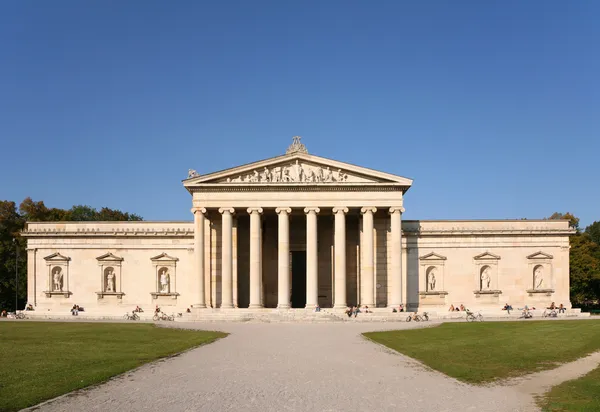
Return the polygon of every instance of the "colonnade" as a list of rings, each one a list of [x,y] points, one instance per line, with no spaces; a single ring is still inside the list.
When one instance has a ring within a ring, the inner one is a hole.
[[[361,207],[363,236],[361,244],[362,255],[360,261],[360,304],[375,308],[375,278],[374,215],[377,211],[376,207]],[[347,304],[346,297],[346,216],[349,211],[349,207],[334,207],[332,211],[334,216],[334,308],[345,308]],[[290,309],[290,248],[289,217],[292,211],[291,207],[280,207],[275,209],[278,216],[278,309]],[[306,216],[306,309],[314,309],[318,303],[318,236],[317,217],[321,210],[317,207],[307,207],[303,209]],[[250,219],[250,293],[249,308],[262,308],[261,292],[262,260],[262,243],[261,218],[263,207],[251,207],[246,209]],[[391,238],[390,244],[391,264],[388,273],[388,282],[390,289],[389,307],[397,307],[402,301],[402,257],[401,250],[402,240],[401,223],[403,207],[390,207],[388,211],[390,216]],[[233,308],[233,249],[232,236],[234,207],[224,207],[217,210],[221,215],[222,224],[221,249],[221,282],[222,289],[221,308]],[[195,273],[199,275],[198,302],[195,306],[201,308],[207,308],[205,299],[204,230],[206,209],[201,207],[193,208],[195,230],[194,241]]]

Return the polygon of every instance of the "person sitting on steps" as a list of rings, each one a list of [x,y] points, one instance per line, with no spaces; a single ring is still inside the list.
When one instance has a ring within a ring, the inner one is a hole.
[[[565,313],[566,311],[566,309],[562,303],[561,303],[558,308],[559,313]]]
[[[353,311],[353,307],[347,307],[346,311],[345,312],[346,315],[350,318],[352,315]]]
[[[452,311],[451,312],[455,310],[455,308],[453,304],[452,303],[448,310],[448,311]]]
[[[506,303],[504,307],[503,306],[502,310],[506,310],[509,315],[510,313],[510,311],[513,310],[512,306],[507,303]]]

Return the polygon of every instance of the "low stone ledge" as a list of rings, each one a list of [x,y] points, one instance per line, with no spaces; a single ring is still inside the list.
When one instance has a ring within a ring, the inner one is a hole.
[[[424,298],[427,296],[444,296],[448,295],[448,292],[444,291],[430,291],[426,292],[418,292],[420,293],[418,294]]]
[[[480,296],[482,295],[486,296],[490,295],[494,297],[499,297],[499,295],[503,293],[502,292],[501,290],[478,290],[474,291],[474,293],[476,298],[482,297]]]
[[[173,293],[168,293],[154,292],[149,293],[152,295],[153,299],[158,299],[161,297],[169,297],[173,299],[177,299],[177,298],[180,294],[175,292]]]
[[[106,296],[116,296],[117,298],[118,299],[122,299],[122,296],[126,294],[122,292],[96,292],[97,296],[98,294],[98,299],[102,299]]]
[[[65,298],[69,298],[73,293],[69,291],[44,291],[43,293],[45,294],[47,298],[51,298],[53,296],[64,296]]]
[[[529,289],[525,291],[527,292],[529,297],[532,297],[536,295],[541,295],[550,296],[556,291],[553,289]]]

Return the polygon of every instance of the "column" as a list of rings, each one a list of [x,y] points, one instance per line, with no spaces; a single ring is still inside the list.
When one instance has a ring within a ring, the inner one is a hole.
[[[397,307],[403,302],[402,295],[402,243],[401,220],[401,216],[404,211],[404,207],[392,207],[389,209],[391,225],[391,270],[389,275],[391,295],[389,300],[388,307]]]
[[[247,211],[250,215],[250,286],[250,297],[249,308],[259,308],[263,306],[261,300],[261,276],[262,278],[261,263],[261,214],[263,213],[263,209],[258,207],[259,208],[248,208]]]
[[[205,297],[205,284],[204,261],[204,237],[205,217],[206,209],[197,207],[198,208],[192,208],[192,212],[194,216],[194,267],[195,277],[197,277],[199,284],[197,291],[199,295],[196,300],[198,302],[193,306],[197,308],[206,308]]]
[[[361,300],[360,304],[372,307],[374,307],[374,241],[373,237],[374,227],[374,213],[378,210],[374,207],[364,207],[360,210],[363,215],[363,237],[361,267]]]
[[[345,214],[348,213],[348,208],[344,207],[332,208],[335,216],[335,224],[334,228],[335,232],[334,237],[334,279],[335,285],[334,304],[334,308],[346,308],[347,305],[346,300],[346,233]]]
[[[232,283],[233,279],[232,266],[232,215],[234,212],[234,208],[220,208],[218,212],[222,214],[222,228],[221,245],[222,249],[221,258],[221,277],[222,289],[221,308],[233,308],[233,300]]]
[[[291,212],[291,208],[276,208],[276,212],[278,215],[278,307],[280,309],[290,309],[290,276],[289,233],[289,215]]]
[[[307,279],[306,298],[306,308],[311,309],[315,308],[318,303],[318,248],[317,243],[318,239],[317,224],[317,215],[320,211],[320,209],[316,207],[308,207],[303,210],[307,214],[306,244],[306,275]]]

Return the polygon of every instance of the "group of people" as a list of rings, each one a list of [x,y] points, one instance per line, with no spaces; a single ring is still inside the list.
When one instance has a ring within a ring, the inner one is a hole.
[[[566,312],[566,309],[562,303],[558,306],[556,306],[555,302],[552,302],[548,308],[547,306],[547,309],[554,310],[558,310],[559,313],[563,313]],[[510,313],[513,309],[512,305],[505,303],[504,308],[503,306],[502,310],[506,310],[509,315]],[[528,307],[528,305],[524,305],[526,306],[522,309],[524,314],[527,313],[531,310],[535,310],[537,308],[533,307]]]
[[[398,308],[399,309],[393,308],[392,311],[393,313],[402,312],[406,311],[405,310],[405,308],[403,304],[400,304]]]
[[[466,307],[462,304],[459,305],[461,306],[457,306],[455,307],[452,303],[451,305],[448,310],[448,311],[452,312],[467,311]]]
[[[80,305],[74,304],[71,310],[71,314],[74,316],[77,316],[79,312],[84,311],[84,308],[79,306]]]
[[[347,307],[346,311],[345,309],[345,314],[349,317],[355,316],[354,317],[356,318],[359,313],[372,313],[368,306],[363,306],[362,309],[358,306],[353,306],[351,307]]]

